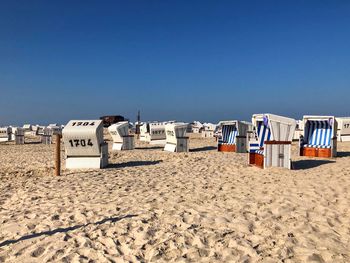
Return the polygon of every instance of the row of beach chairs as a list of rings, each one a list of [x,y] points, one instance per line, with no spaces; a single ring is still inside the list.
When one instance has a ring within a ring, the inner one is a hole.
[[[104,139],[102,120],[71,120],[65,127],[62,132],[63,141],[66,155],[66,168],[70,169],[93,168],[104,168],[108,163],[108,145]],[[165,138],[164,147],[164,151],[177,152],[188,152],[188,137],[185,136],[187,128],[187,123],[167,123],[163,125]],[[129,122],[120,122],[110,126],[108,130],[113,140],[112,150],[116,151],[123,150],[130,150],[134,149],[134,136],[129,133]],[[159,135],[161,125],[158,125],[157,133],[155,134]],[[156,135],[157,143],[160,143],[160,137]]]
[[[249,164],[253,164],[263,168],[272,167],[270,166],[279,167],[291,168],[291,145],[296,126],[296,122],[294,119],[272,114],[255,114],[252,118],[253,129],[249,129],[249,124],[243,123],[238,121],[222,122],[222,136],[218,143],[218,151],[235,152],[241,153],[244,152],[249,152]],[[304,129],[302,134],[299,139],[299,156],[322,157],[329,158],[337,156],[337,122],[334,116],[304,116],[303,121]]]
[[[37,129],[33,129],[30,125],[30,128],[27,124],[22,127],[4,127],[0,128],[0,142],[7,142],[14,141],[16,145],[17,144],[25,144],[25,139],[26,135],[35,136],[40,137],[40,142],[43,144],[52,144],[52,136],[56,134],[61,134],[62,130],[62,128],[57,126],[40,126],[34,127]]]
[[[262,168],[275,167],[283,167],[291,170],[291,146],[297,123],[294,119],[272,114],[253,114],[251,123],[240,121],[223,121],[219,123],[221,130],[221,135],[218,141],[218,151],[227,152],[248,153],[248,163]],[[104,168],[108,163],[108,146],[104,139],[102,120],[72,120],[61,130],[66,154],[66,168],[70,169],[91,168]],[[337,119],[333,116],[303,116],[303,133],[299,139],[299,156],[322,157],[329,158],[337,156]],[[179,123],[171,121],[166,123],[153,122],[143,124],[140,128],[140,140],[153,144],[163,145],[165,151],[176,152],[189,152],[187,132],[188,123]],[[108,130],[113,140],[112,151],[134,150],[134,135],[130,134],[128,121],[111,125]],[[24,128],[17,128],[12,134],[17,134],[18,140],[24,141]],[[51,144],[54,131],[51,127],[49,135],[43,131],[42,138],[49,137]],[[9,129],[0,129],[0,140],[8,135]]]

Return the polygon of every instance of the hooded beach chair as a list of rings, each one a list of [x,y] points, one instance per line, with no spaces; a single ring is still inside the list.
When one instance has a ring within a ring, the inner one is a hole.
[[[140,133],[139,140],[141,141],[148,142],[150,141],[149,128],[149,124],[147,123],[142,123],[142,125],[140,125]]]
[[[66,168],[69,169],[96,169],[103,168],[108,165],[108,144],[104,141],[103,126],[102,120],[72,120],[67,123],[62,132],[64,146],[65,150]]]
[[[334,116],[303,116],[304,131],[303,136],[300,137],[299,145],[300,149],[300,156],[319,157],[326,157],[324,158],[336,157],[337,153],[337,139],[336,135],[337,129],[337,124],[336,120]]]
[[[203,126],[203,130],[201,132],[203,138],[212,138],[214,137],[214,133],[216,129],[217,125],[210,123],[204,123]]]
[[[125,121],[127,122],[121,122],[111,125],[108,129],[109,132],[113,140],[113,143],[112,150],[120,151],[123,150],[133,150],[134,148],[134,135],[129,134],[129,122]]]
[[[0,142],[7,142],[11,140],[11,128],[9,127],[3,127],[1,128],[0,129]]]
[[[291,169],[291,144],[296,125],[296,121],[293,119],[271,114],[254,114],[252,120],[255,130],[255,139],[249,141],[249,163],[263,168],[272,167],[282,167]]]
[[[338,128],[337,135],[337,140],[341,142],[350,141],[350,117],[337,117],[336,119]]]
[[[52,129],[49,127],[44,127],[42,131],[42,135],[40,135],[41,139],[41,143],[47,145],[52,144],[53,129]]]
[[[202,123],[198,121],[194,121],[194,122],[190,124],[192,134],[193,133],[200,133],[203,129],[203,125]]]
[[[13,139],[17,145],[24,144],[25,142],[24,129],[21,127],[12,127],[12,133]]]
[[[164,149],[165,151],[176,152],[188,152],[189,150],[188,139],[189,139],[186,135],[188,124],[186,123],[169,123],[165,125],[166,137],[166,143]]]
[[[246,136],[249,129],[249,124],[241,121],[233,120],[235,121],[222,121],[218,123],[221,128],[221,135],[218,141],[218,151],[227,152],[247,153],[247,143]]]

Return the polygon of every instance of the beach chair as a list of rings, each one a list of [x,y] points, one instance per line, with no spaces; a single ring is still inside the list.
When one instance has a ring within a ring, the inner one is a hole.
[[[189,125],[190,128],[192,133],[200,133],[202,132],[204,128],[202,123],[198,121],[195,121]]]
[[[228,152],[247,153],[247,141],[246,136],[250,125],[247,123],[235,120],[231,121],[222,121],[218,123],[221,128],[221,135],[218,141],[218,151],[224,152]]]
[[[30,124],[24,124],[23,127],[25,134],[29,135],[33,135],[32,125]]]
[[[204,123],[203,126],[203,128],[201,132],[203,138],[212,138],[214,137],[214,133],[216,129],[216,127],[217,125],[210,123]]]
[[[0,142],[7,142],[11,140],[11,128],[9,127],[3,127],[1,128],[0,129]]]
[[[16,145],[20,145],[25,143],[24,129],[21,127],[13,127],[12,130],[13,140],[14,140]]]
[[[166,144],[166,140],[165,125],[168,123],[164,122],[152,122],[154,123],[149,123],[149,133],[150,139],[149,143],[153,145],[164,145]]]
[[[139,140],[141,141],[148,142],[150,141],[149,128],[149,124],[147,123],[142,123],[139,128],[140,130]]]
[[[301,120],[296,120],[296,127],[293,137],[293,141],[299,141],[300,136],[303,135],[304,130],[303,125],[303,121]]]
[[[350,117],[337,117],[336,119],[338,128],[337,131],[337,140],[341,142],[343,142],[350,141]]]
[[[58,135],[56,134],[60,135],[62,134],[62,130],[61,126],[60,126],[56,124],[49,124],[48,129],[49,127],[52,131],[52,135]]]
[[[102,120],[72,120],[67,123],[62,132],[65,151],[66,163],[66,169],[96,169],[103,168],[108,165],[108,144],[104,141],[103,134],[103,125]]]
[[[337,153],[337,139],[336,135],[337,129],[337,124],[336,120],[334,116],[303,116],[304,132],[302,137],[301,135],[299,142],[300,156],[319,157],[329,158],[332,157],[336,157]]]
[[[187,127],[188,129],[188,124],[186,123],[170,123],[165,125],[166,137],[166,143],[164,149],[165,151],[174,152],[187,152],[189,151],[189,147],[188,142],[189,137],[186,137]]]
[[[109,132],[113,140],[113,143],[112,150],[116,151],[127,150],[133,150],[134,148],[134,135],[130,135],[129,132],[129,122],[125,121],[127,122],[121,122],[114,124],[111,125],[108,129]]]
[[[272,167],[283,167],[291,170],[291,144],[296,125],[296,121],[293,119],[271,114],[254,114],[252,120],[255,130],[255,138],[250,140],[248,148],[249,152],[249,164],[263,168]]]
[[[52,131],[51,127],[44,127],[42,131],[42,134],[40,135],[41,139],[41,143],[47,145],[52,144],[53,129]]]

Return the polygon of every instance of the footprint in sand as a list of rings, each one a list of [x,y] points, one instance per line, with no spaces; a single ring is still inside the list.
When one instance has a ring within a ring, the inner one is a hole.
[[[38,247],[38,248],[34,250],[31,254],[32,257],[39,257],[45,252],[45,248],[43,247]]]

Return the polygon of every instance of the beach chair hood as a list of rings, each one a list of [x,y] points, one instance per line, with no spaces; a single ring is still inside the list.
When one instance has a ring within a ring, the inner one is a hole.
[[[258,129],[257,132],[260,143],[260,147],[263,142],[267,140],[268,141],[272,140],[277,141],[292,141],[294,133],[296,126],[296,122],[294,119],[277,115],[271,114],[254,114],[252,118],[252,122],[254,126]]]
[[[108,129],[108,130],[111,135],[113,139],[113,141],[118,141],[122,140],[122,137],[127,136],[129,133],[129,124],[126,120],[125,122],[121,122],[114,124],[111,125]]]

